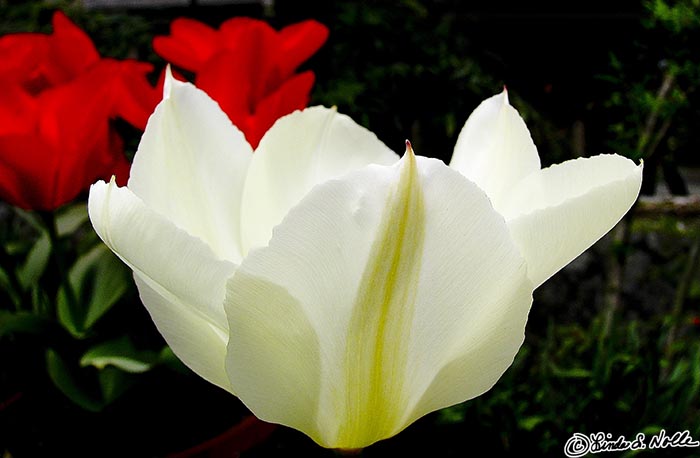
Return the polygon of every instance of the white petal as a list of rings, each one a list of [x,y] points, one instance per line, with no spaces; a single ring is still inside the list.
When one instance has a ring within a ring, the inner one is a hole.
[[[251,162],[245,186],[242,207],[242,226],[244,254],[251,248],[266,245],[272,233],[272,228],[279,223],[293,206],[317,184],[372,163],[391,164],[398,160],[398,156],[390,150],[369,131],[335,110],[318,106],[295,112],[278,120],[262,139]]]
[[[602,155],[589,158],[581,158],[565,162],[534,173],[517,184],[509,194],[501,209],[514,238],[528,264],[528,274],[534,285],[538,286],[578,256],[617,224],[634,203],[639,193],[642,175],[642,165],[637,166],[631,160],[615,155]]]
[[[179,359],[198,375],[216,386],[235,394],[225,370],[225,361],[226,347],[228,340],[227,329],[210,319],[203,318],[198,310],[152,282],[147,278],[135,273],[134,278],[142,302],[146,307],[152,319],[169,346]]]
[[[535,171],[540,169],[540,162],[536,147],[524,122],[517,111],[508,102],[507,91],[500,93],[482,102],[469,117],[459,135],[451,161],[450,166],[474,182],[485,191],[492,201],[496,209],[500,209],[501,198],[517,181]]]
[[[118,188],[113,180],[109,185],[101,181],[91,186],[88,207],[91,221],[100,238],[134,271],[143,301],[159,329],[175,353],[190,367],[207,380],[225,389],[232,391],[224,370],[224,355],[227,342],[228,326],[222,305],[225,292],[225,283],[237,267],[231,262],[219,260],[206,244],[182,230],[149,208],[127,188]]]
[[[521,344],[532,291],[524,263],[512,241],[503,220],[480,189],[438,161],[417,157],[412,166],[406,157],[393,167],[371,166],[314,188],[275,229],[269,246],[251,252],[229,283],[225,306],[231,330],[226,367],[240,399],[260,418],[299,429],[327,448],[359,448],[393,435],[423,414],[477,396],[492,386],[508,367]],[[461,374],[443,369],[460,363]]]
[[[207,94],[190,84],[175,80],[169,75],[166,80],[164,99],[157,107],[149,121],[134,159],[128,187],[151,208],[191,234],[204,240],[220,258],[240,263],[240,204],[243,186],[252,150],[242,134]]]

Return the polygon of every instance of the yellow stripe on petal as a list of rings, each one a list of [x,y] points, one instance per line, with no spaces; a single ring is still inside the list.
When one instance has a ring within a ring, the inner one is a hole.
[[[407,151],[401,162],[398,180],[394,190],[389,195],[378,233],[370,252],[369,261],[364,272],[351,317],[346,354],[346,416],[349,422],[338,430],[338,442],[342,448],[351,448],[364,445],[394,434],[400,426],[407,400],[404,385],[408,344],[419,277],[425,232],[425,209],[414,153],[407,142]]]

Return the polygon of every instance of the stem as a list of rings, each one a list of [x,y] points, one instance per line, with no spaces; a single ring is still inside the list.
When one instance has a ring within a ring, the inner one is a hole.
[[[0,265],[4,268],[9,284],[7,293],[15,307],[15,311],[23,311],[22,304],[26,298],[22,287],[16,274],[16,267],[12,261],[11,256],[6,251],[4,246],[0,246]]]
[[[667,362],[671,359],[673,352],[672,347],[678,332],[678,326],[680,322],[684,303],[700,265],[700,236],[692,244],[684,270],[676,290],[670,317],[670,327],[666,339],[664,347],[664,357]],[[668,375],[669,365],[666,365],[662,370],[662,379]]]
[[[646,120],[645,127],[639,140],[637,151],[644,157],[648,157],[652,151],[646,151],[647,145],[652,137],[659,115],[661,105],[673,86],[675,78],[672,73],[665,73],[661,85],[657,91],[654,105]],[[663,132],[662,137],[668,129],[667,125],[665,129],[661,128]],[[656,138],[660,141],[659,135],[657,134]],[[670,126],[670,119],[667,121]],[[657,144],[654,147],[658,146],[658,142],[654,142]]]
[[[69,271],[65,261],[66,257],[66,253],[57,232],[56,227],[55,214],[52,212],[39,212],[40,217],[44,222],[50,241],[52,249],[51,252],[51,258],[56,269],[59,275],[59,282],[56,286],[56,296],[62,284],[63,285],[69,307],[73,311],[77,309],[78,304],[77,297],[69,278]]]
[[[608,336],[613,323],[618,311],[621,307],[621,286],[625,260],[625,255],[620,253],[617,248],[618,245],[625,246],[629,240],[631,223],[624,218],[613,230],[611,244],[605,264],[605,269],[607,273],[605,286],[604,301],[605,307],[603,324],[599,338],[599,343],[605,341]]]

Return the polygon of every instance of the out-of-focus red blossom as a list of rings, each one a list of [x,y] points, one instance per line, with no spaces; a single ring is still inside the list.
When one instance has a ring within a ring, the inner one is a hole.
[[[247,18],[233,18],[223,22],[218,30],[192,19],[181,18],[171,22],[171,35],[154,38],[153,45],[156,52],[170,63],[195,74],[195,84],[216,100],[232,121],[244,134],[253,147],[257,146],[263,135],[278,118],[295,110],[306,107],[315,76],[310,70],[295,75],[296,69],[319,49],[328,37],[328,28],[312,19],[288,26],[277,32],[264,21]]]
[[[0,182],[0,198],[25,209],[52,210],[70,201],[99,178],[108,179],[114,174],[121,183],[126,183],[130,166],[123,153],[122,141],[110,124],[110,120],[119,117],[142,130],[161,95],[148,82],[145,75],[153,69],[149,64],[133,61],[120,61],[100,57],[90,38],[60,11],[53,15],[53,33],[49,35],[36,33],[18,33],[0,37]]]

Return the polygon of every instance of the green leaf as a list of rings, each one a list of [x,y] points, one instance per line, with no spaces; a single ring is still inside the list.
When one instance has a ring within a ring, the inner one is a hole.
[[[87,410],[94,412],[98,412],[104,408],[104,404],[101,400],[97,400],[87,392],[85,388],[81,386],[76,377],[71,371],[62,358],[53,349],[48,349],[46,353],[46,361],[48,373],[52,381],[57,388],[72,401]]]
[[[61,208],[56,216],[56,228],[58,236],[61,237],[71,234],[75,231],[88,220],[87,207],[85,203],[79,203],[75,204],[69,205]]]
[[[439,424],[450,424],[461,423],[465,420],[466,414],[464,406],[460,404],[454,406],[448,407],[440,410],[437,420]]]
[[[134,347],[127,335],[117,339],[102,343],[92,348],[85,353],[79,362],[82,367],[93,366],[101,370],[109,366],[113,366],[129,373],[140,373],[148,371],[158,360],[158,356],[155,352],[147,351],[138,351]]]
[[[50,327],[51,322],[45,318],[24,311],[14,312],[4,311],[0,310],[0,337],[15,333],[20,333],[41,334]]]
[[[127,390],[134,384],[134,379],[132,375],[124,372],[114,367],[107,367],[102,370],[100,370],[98,374],[99,381],[103,399],[105,405],[111,404],[116,400]]]
[[[70,367],[56,351],[49,349],[46,353],[47,370],[51,379],[58,389],[72,401],[83,408],[93,412],[99,412],[117,399],[135,383],[134,376],[115,367],[107,367],[98,371],[92,369],[88,371]]]
[[[69,298],[64,284],[60,289],[57,300],[58,316],[60,322],[74,337],[83,338],[86,333],[124,294],[132,284],[130,272],[118,258],[104,245],[100,243],[87,253],[79,258],[69,271],[69,282],[77,303],[73,304]]]
[[[520,428],[526,431],[531,431],[546,419],[541,416],[531,416],[518,420],[518,424]]]
[[[158,363],[178,373],[185,374],[191,373],[191,370],[185,366],[182,362],[174,353],[170,347],[165,345],[159,354],[158,359]]]
[[[554,364],[550,364],[552,371],[553,376],[560,378],[572,378],[577,379],[590,378],[592,375],[591,371],[586,369],[580,368],[561,369]]]
[[[40,236],[36,241],[29,252],[25,261],[18,269],[17,276],[21,286],[25,291],[36,285],[39,279],[44,272],[47,266],[51,251],[51,244],[48,233],[42,231]]]
[[[14,286],[11,279],[9,275],[5,270],[0,267],[0,289],[4,291],[7,295],[11,301],[13,306],[17,308],[21,307],[21,299],[19,293]]]

